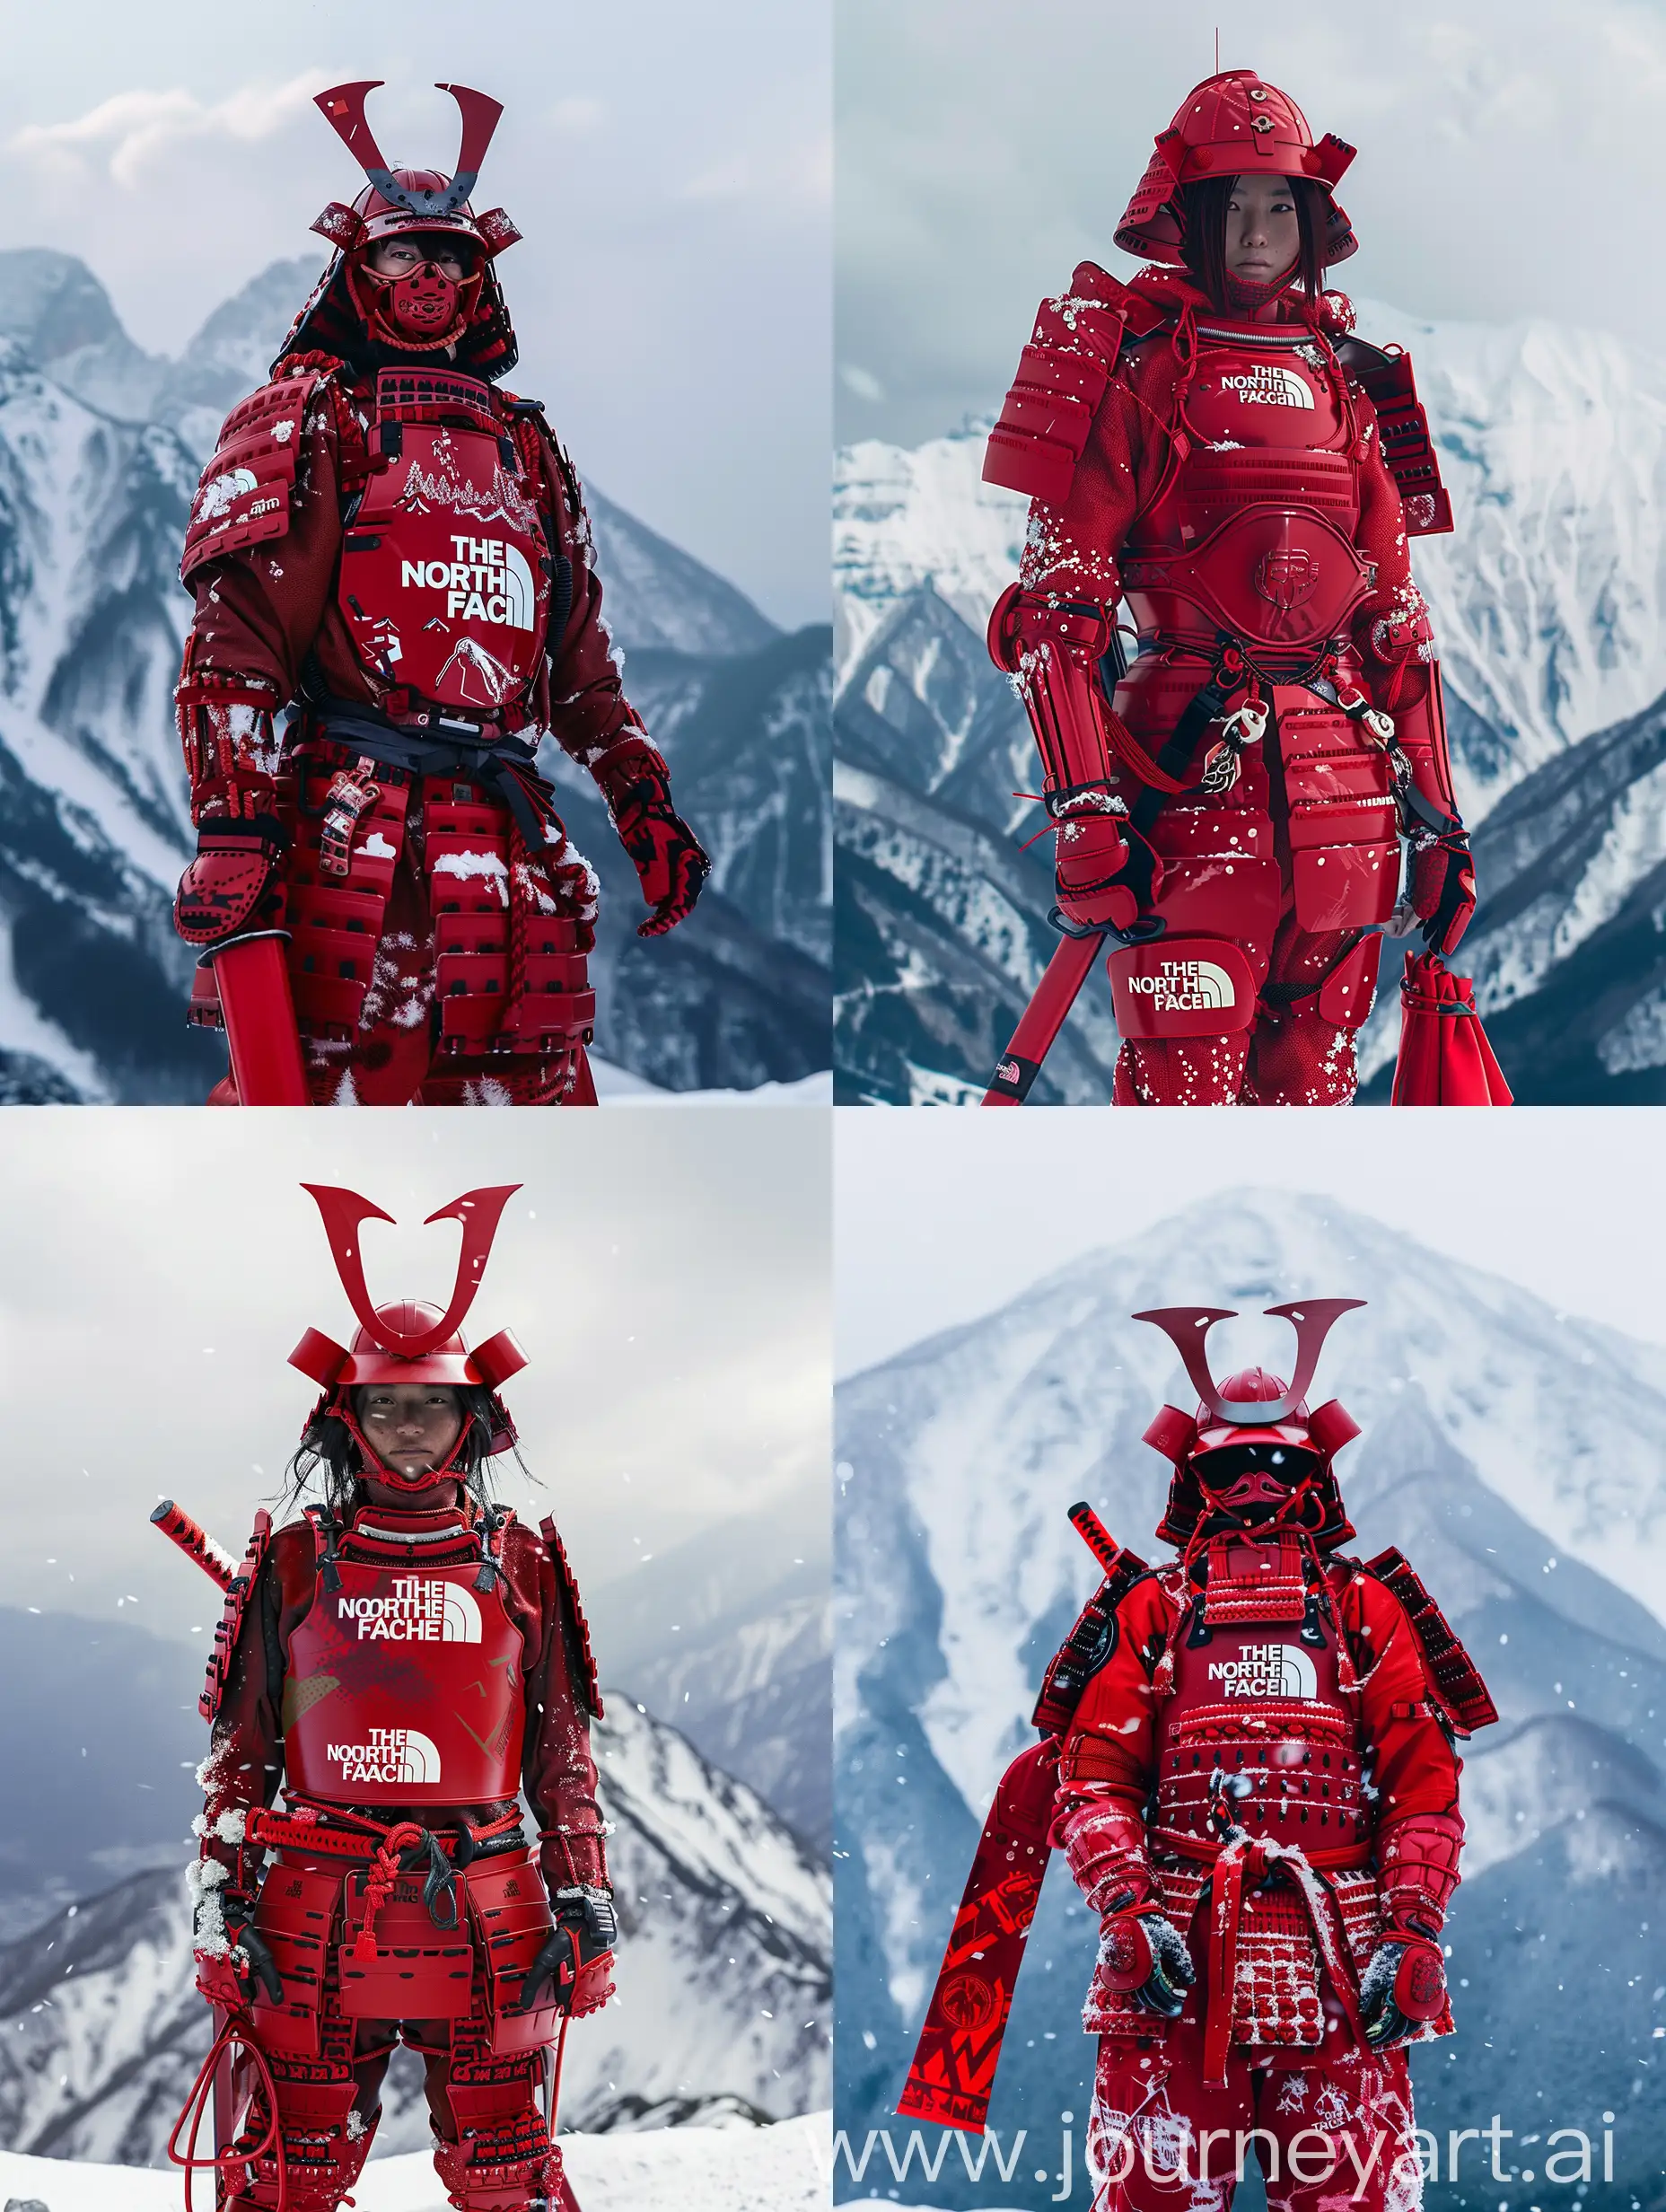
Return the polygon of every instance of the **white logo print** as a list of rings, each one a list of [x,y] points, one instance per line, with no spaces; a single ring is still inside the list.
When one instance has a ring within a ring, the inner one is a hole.
[[[452,562],[401,560],[401,588],[446,592],[446,617],[465,622],[473,619],[530,631],[536,625],[537,593],[530,566],[522,552],[511,542],[458,534],[452,537],[455,557]]]
[[[1236,1657],[1209,1663],[1207,1680],[1220,1684],[1226,1698],[1258,1698],[1280,1697],[1311,1700],[1318,1695],[1317,1674],[1312,1658],[1301,1647],[1279,1643],[1244,1646]]]
[[[441,1759],[436,1745],[421,1732],[405,1727],[371,1728],[365,1731],[366,1742],[356,1744],[328,1744],[327,1758],[341,1767],[344,1782],[435,1785],[441,1780]]]
[[[482,1637],[481,1618],[476,1599],[467,1588],[437,1579],[395,1576],[392,1596],[338,1597],[338,1619],[357,1622],[359,1638],[405,1641],[479,1643]]]
[[[1316,402],[1307,382],[1293,370],[1281,364],[1258,364],[1246,373],[1223,374],[1220,380],[1223,391],[1235,394],[1243,404],[1279,406],[1312,410]]]
[[[1156,1012],[1180,1012],[1231,1009],[1236,1002],[1232,979],[1216,964],[1204,960],[1176,959],[1164,961],[1159,972],[1130,976],[1127,986],[1131,991],[1153,998]]]
[[[196,502],[198,519],[213,519],[226,512],[239,498],[258,488],[258,478],[246,467],[238,467],[217,476],[199,489]]]

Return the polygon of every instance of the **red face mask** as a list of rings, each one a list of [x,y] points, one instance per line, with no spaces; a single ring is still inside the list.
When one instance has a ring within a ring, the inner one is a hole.
[[[419,343],[443,338],[459,316],[460,285],[445,276],[434,263],[425,263],[404,277],[385,284],[383,311],[386,320],[398,330]]]

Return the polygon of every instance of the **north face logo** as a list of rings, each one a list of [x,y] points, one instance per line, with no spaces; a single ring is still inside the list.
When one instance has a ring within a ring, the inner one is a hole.
[[[1311,1656],[1299,1646],[1277,1643],[1245,1646],[1235,1657],[1211,1662],[1206,1672],[1210,1682],[1218,1684],[1226,1698],[1286,1698],[1310,1700],[1317,1696],[1317,1674]]]
[[[1223,374],[1220,380],[1222,390],[1237,397],[1243,404],[1279,406],[1312,410],[1315,405],[1313,392],[1303,378],[1291,369],[1281,364],[1259,364],[1247,373]]]
[[[342,1781],[429,1786],[440,1782],[442,1769],[439,1751],[431,1740],[416,1730],[401,1727],[367,1729],[364,1742],[357,1744],[327,1744],[327,1758],[340,1767]]]
[[[482,1637],[481,1614],[472,1593],[464,1587],[436,1579],[409,1576],[394,1578],[391,1596],[338,1597],[338,1619],[357,1623],[359,1639],[479,1643]]]
[[[1214,1011],[1230,1009],[1236,1004],[1232,979],[1220,967],[1206,960],[1175,959],[1164,961],[1157,972],[1130,975],[1126,987],[1133,993],[1150,997],[1159,1012]]]

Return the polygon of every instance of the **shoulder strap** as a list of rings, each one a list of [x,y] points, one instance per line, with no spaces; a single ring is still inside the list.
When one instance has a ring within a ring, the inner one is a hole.
[[[1388,1588],[1404,1608],[1421,1646],[1432,1693],[1459,1734],[1467,1737],[1479,1728],[1497,1722],[1497,1710],[1473,1662],[1415,1571],[1397,1548],[1390,1547],[1363,1564],[1363,1570]]]
[[[596,1719],[605,1717],[587,1621],[573,1572],[553,1516],[545,1516],[539,1527],[553,1566],[563,1606],[564,1622],[574,1678],[586,1705]]]
[[[1137,1555],[1123,1551],[1110,1573],[1084,1608],[1047,1670],[1031,1723],[1045,1736],[1064,1735],[1090,1680],[1110,1660],[1118,1640],[1117,1609],[1133,1584],[1152,1570]]]

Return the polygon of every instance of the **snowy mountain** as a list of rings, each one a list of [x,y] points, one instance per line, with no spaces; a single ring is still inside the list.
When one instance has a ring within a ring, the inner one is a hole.
[[[1591,1006],[1591,964],[1562,963],[1626,908],[1652,912],[1656,810],[1638,743],[1611,745],[1595,767],[1583,748],[1636,730],[1666,688],[1666,365],[1598,333],[1535,321],[1504,327],[1428,323],[1363,302],[1362,334],[1411,350],[1458,521],[1454,536],[1416,540],[1413,560],[1440,638],[1458,779],[1477,843],[1485,906],[1475,937],[1484,1009],[1543,993],[1543,1004],[1501,1027],[1501,1058],[1523,1102],[1656,1096],[1653,1058],[1657,1016],[1643,939],[1601,945],[1604,1023],[1566,1047],[1561,1034],[1569,1010]],[[841,880],[837,990],[840,1097],[899,1102],[977,1097],[1052,950],[1046,846],[1019,850],[1036,828],[1034,751],[1022,712],[985,658],[981,636],[992,601],[1016,573],[1027,503],[979,480],[986,418],[909,452],[870,440],[840,455],[835,489],[837,806]],[[1116,1043],[1101,981],[1089,984],[1035,1095],[1039,1102],[1103,1102]],[[1366,1072],[1392,1058],[1397,1002],[1381,1007]],[[1548,791],[1579,816],[1564,840],[1538,826]],[[1514,801],[1509,831],[1489,838],[1493,816]],[[1509,865],[1526,835],[1519,881]]]
[[[622,1931],[616,2002],[571,2033],[562,2102],[569,2124],[596,2132],[729,2112],[750,2119],[782,2119],[826,2102],[829,2030],[829,1878],[752,1791],[711,1767],[682,1737],[617,1695],[594,1735]],[[0,1948],[0,2014],[12,2026],[0,2049],[0,2139],[14,2149],[66,2159],[162,2164],[167,2132],[206,2046],[206,2015],[191,1988],[189,1918],[179,1865],[137,1874]],[[419,2069],[395,2065],[379,2147],[390,2153],[427,2143]]]
[[[1661,931],[1666,907],[1666,701],[1556,754],[1509,792],[1482,823],[1474,846],[1485,900],[1461,949],[1459,966],[1471,973],[1490,1037],[1523,1102],[1639,1105],[1666,1101],[1666,961]],[[1390,994],[1380,1000],[1361,1058],[1376,1097],[1387,1098],[1398,1032],[1398,1006]]]
[[[32,250],[0,253],[0,1100],[198,1099],[221,1069],[221,1047],[182,1024],[191,963],[171,931],[169,902],[191,839],[170,702],[189,602],[174,575],[189,500],[224,411],[261,378],[315,272],[310,260],[276,264],[212,315],[177,363],[145,356],[127,338],[101,286],[72,256]],[[594,492],[591,495],[611,627],[653,730],[670,735],[680,801],[715,846],[715,885],[690,926],[650,946],[634,938],[641,896],[592,786],[574,786],[572,829],[610,893],[598,965],[604,993],[597,1046],[613,1062],[671,1088],[737,1087],[797,1079],[828,1064],[828,633],[815,627],[785,637],[741,593]]]
[[[1151,1558],[1167,1472],[1139,1435],[1161,1401],[1191,1402],[1171,1347],[1132,1312],[1189,1298],[1257,1314],[1270,1303],[1319,1290],[1369,1298],[1330,1338],[1316,1391],[1339,1396],[1365,1430],[1338,1470],[1363,1557],[1391,1541],[1409,1556],[1485,1672],[1503,1717],[1466,1750],[1467,1875],[1451,1921],[1460,2035],[1415,2059],[1423,2127],[1483,2126],[1495,2111],[1520,2134],[1619,2112],[1617,2174],[1644,2203],[1666,2148],[1654,2078],[1666,1960],[1666,1353],[1553,1311],[1528,1294],[1320,1200],[1245,1192],[1180,1213],[1129,1246],[1086,1256],[1021,1294],[998,1313],[916,1346],[840,1390],[835,1699],[839,2125],[851,2134],[888,2124],[984,1813],[1003,1765],[1023,1743],[1039,1673],[1096,1578],[1064,1508],[1086,1496],[1115,1534]],[[1031,1938],[991,2120],[1007,2143],[1020,2125],[1057,2156],[1059,2111],[1085,2112],[1092,2050],[1078,2023],[1093,1935],[1061,1868],[1053,1869]],[[1288,1328],[1260,1319],[1232,1323],[1214,1364],[1288,1363]],[[976,2202],[945,2183],[925,2202]]]
[[[655,1714],[665,1716],[715,1766],[749,1784],[826,1863],[831,1839],[831,1744],[829,1518],[824,1492],[820,1501],[761,1532],[756,1519],[728,1522],[644,1564],[632,1576],[597,1593],[593,1611],[613,1673]]]

